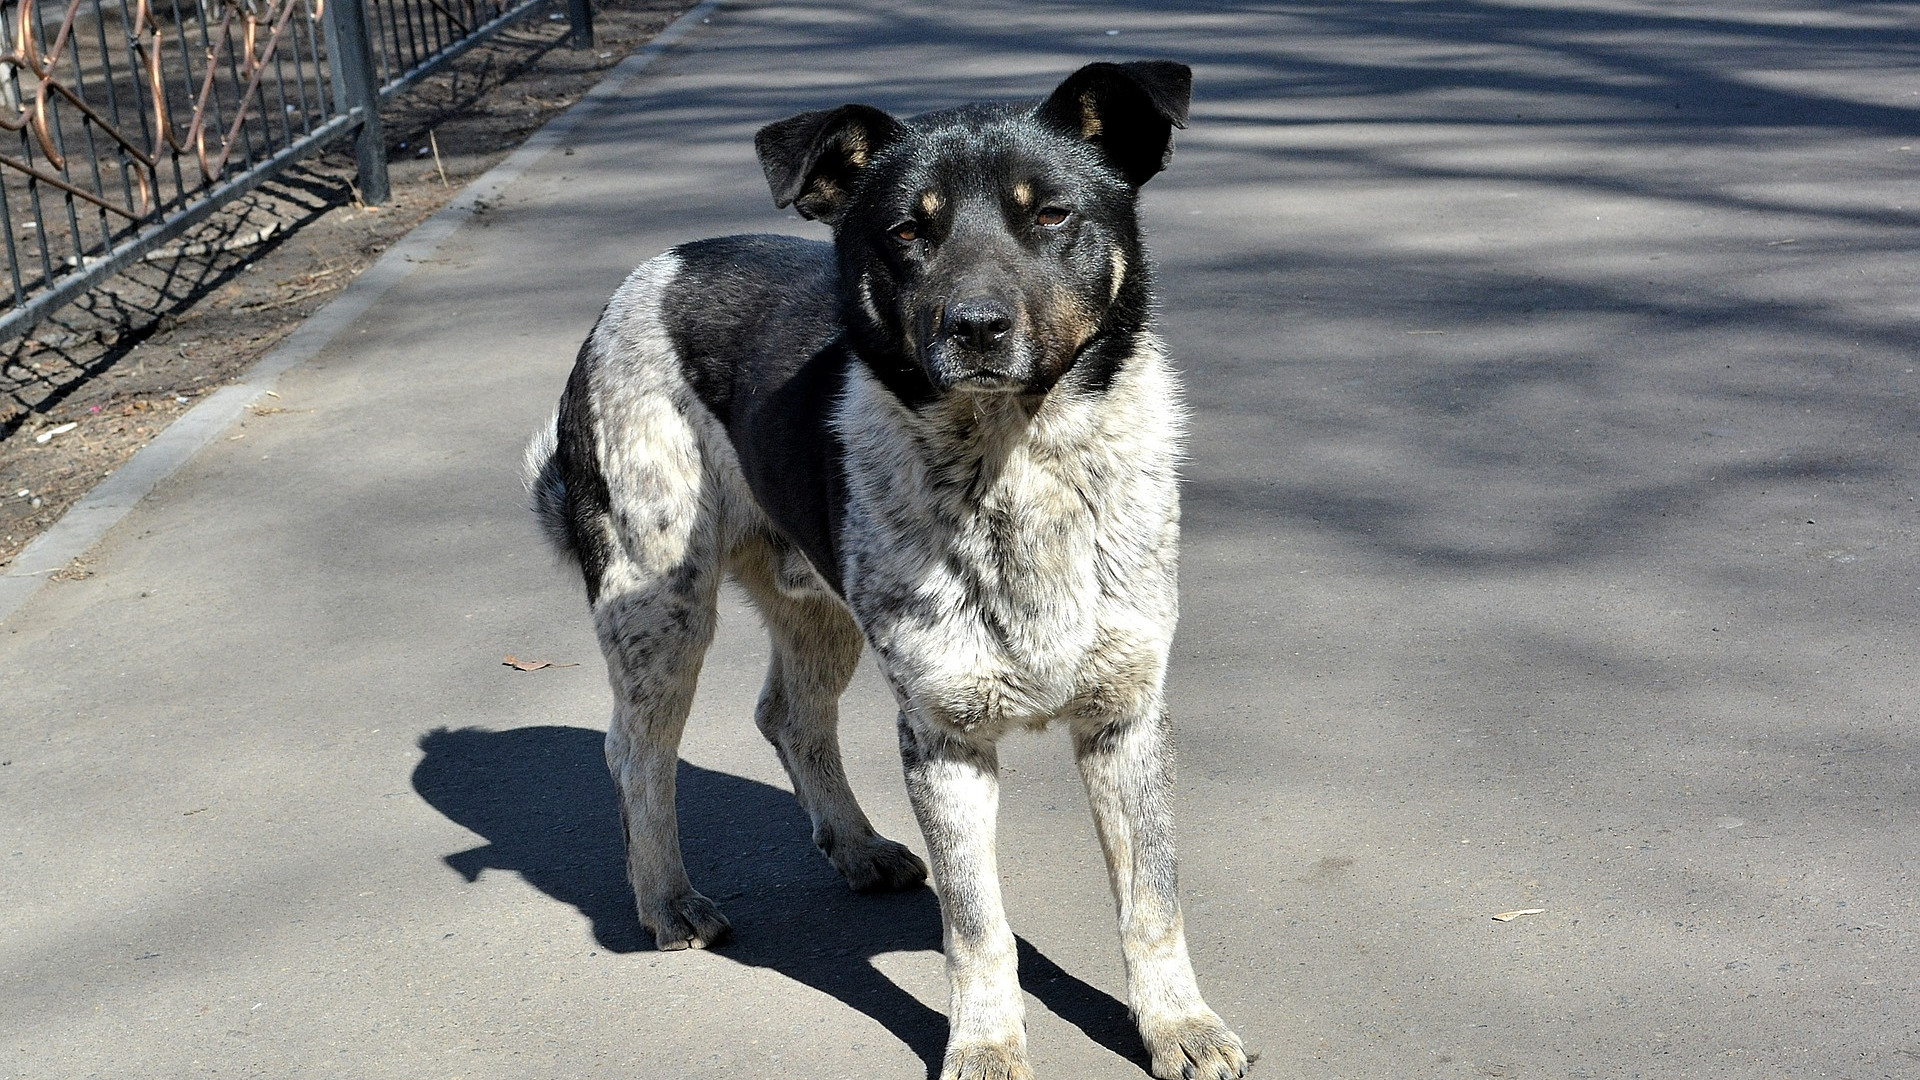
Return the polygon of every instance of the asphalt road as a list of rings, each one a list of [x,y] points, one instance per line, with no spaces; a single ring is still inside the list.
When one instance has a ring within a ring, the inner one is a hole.
[[[766,120],[854,99],[908,112],[983,97],[1038,96],[1086,59],[1173,56],[1196,67],[1194,123],[1145,199],[1169,339],[1187,374],[1195,429],[1185,504],[1184,617],[1170,684],[1181,742],[1182,885],[1201,984],[1275,1077],[1920,1077],[1920,779],[1914,686],[1920,602],[1920,275],[1920,11],[1897,3],[1307,1],[1251,5],[727,3],[278,385],[280,412],[250,415],[162,485],[94,551],[90,579],[46,585],[0,628],[0,1073],[25,1077],[922,1077],[946,1036],[934,896],[853,897],[812,849],[779,767],[749,721],[766,647],[732,596],[684,749],[683,828],[694,883],[728,909],[737,939],[716,953],[653,953],[631,914],[599,739],[609,703],[579,588],[541,547],[517,486],[520,446],[552,406],[579,339],[627,268],[679,240],[739,230],[822,232],[771,207],[749,140]],[[1042,1077],[1139,1077],[1103,870],[1062,736],[1008,744],[1001,851]],[[850,772],[879,828],[919,846],[898,774],[889,697],[866,670],[843,708]],[[513,671],[503,655],[580,665]]]

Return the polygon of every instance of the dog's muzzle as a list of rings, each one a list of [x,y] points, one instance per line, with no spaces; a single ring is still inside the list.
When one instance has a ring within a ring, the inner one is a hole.
[[[991,297],[977,296],[952,302],[943,307],[929,352],[929,373],[942,389],[990,393],[1010,393],[1026,390],[1032,370],[1030,350],[1014,332],[1018,321],[1012,306]]]

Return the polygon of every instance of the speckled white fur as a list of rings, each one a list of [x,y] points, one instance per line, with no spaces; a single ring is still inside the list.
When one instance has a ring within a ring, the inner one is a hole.
[[[855,369],[834,423],[846,447],[849,500],[842,572],[849,604],[910,716],[990,743],[1015,726],[1039,727],[1071,710],[1109,711],[1121,697],[1136,711],[1155,703],[1174,626],[1180,419],[1177,388],[1159,343],[1148,338],[1104,395],[1077,393],[1071,383],[1055,388],[1032,413],[1012,394],[956,394],[921,412],[910,411],[863,370]]]

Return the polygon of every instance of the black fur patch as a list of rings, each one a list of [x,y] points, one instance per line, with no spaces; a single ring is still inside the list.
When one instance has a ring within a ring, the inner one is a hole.
[[[662,317],[680,355],[685,376],[705,405],[727,429],[755,498],[785,538],[800,548],[835,592],[841,591],[835,540],[843,497],[838,442],[828,427],[832,403],[841,391],[850,358],[838,318],[841,301],[832,249],[829,244],[783,236],[735,236],[697,242],[676,249],[682,270],[662,299]]]

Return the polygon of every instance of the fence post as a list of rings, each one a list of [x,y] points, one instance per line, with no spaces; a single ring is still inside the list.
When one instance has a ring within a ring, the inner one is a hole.
[[[591,0],[569,0],[569,11],[571,23],[571,34],[570,45],[574,50],[589,49],[594,46]]]
[[[364,205],[381,205],[389,200],[391,193],[385,153],[384,132],[379,113],[379,85],[371,50],[364,0],[330,0],[326,7],[329,18],[328,56],[333,78],[336,108],[343,114],[359,109],[361,118],[356,139],[360,199]]]

